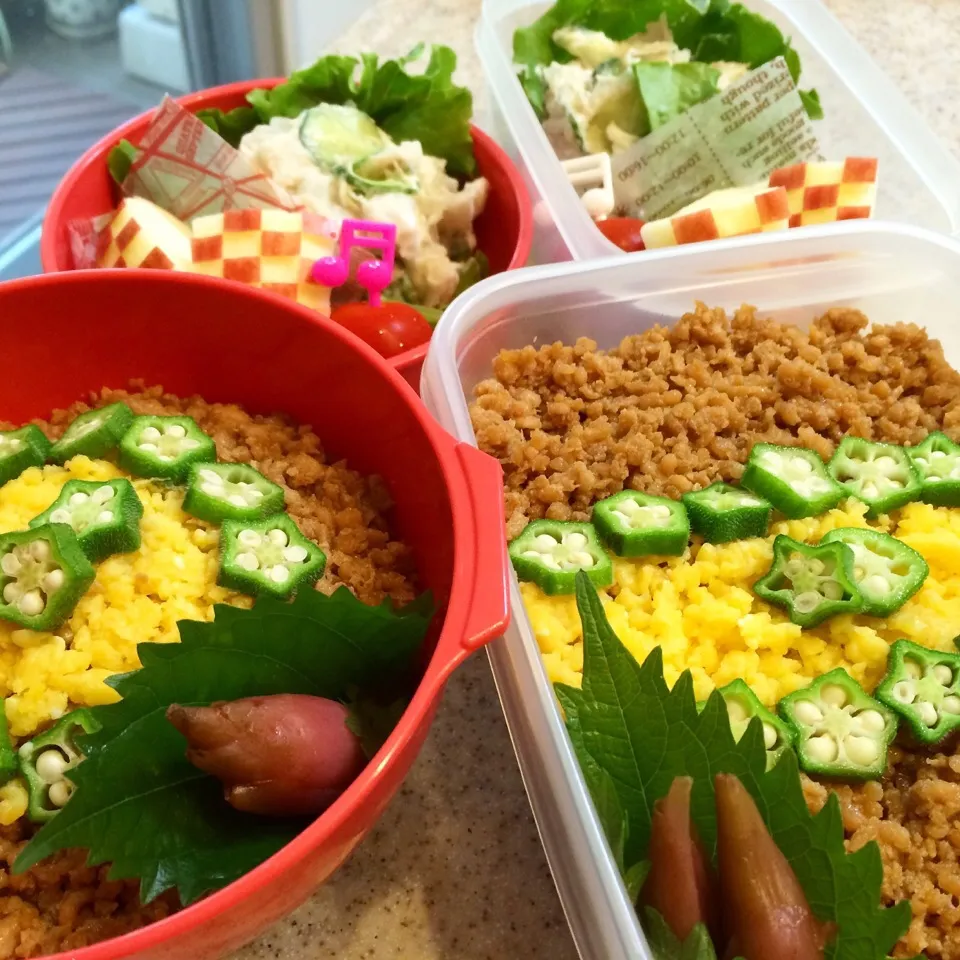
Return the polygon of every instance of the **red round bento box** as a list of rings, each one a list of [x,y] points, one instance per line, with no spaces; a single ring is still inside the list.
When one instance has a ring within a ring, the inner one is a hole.
[[[142,137],[153,114],[152,110],[136,117],[107,135],[89,149],[64,176],[49,203],[42,226],[41,259],[44,272],[53,273],[71,270],[72,262],[67,227],[68,221],[101,215],[114,208],[120,200],[118,190],[107,169],[106,158],[113,146],[123,138],[137,144]],[[479,172],[490,184],[489,198],[484,211],[476,222],[477,243],[489,260],[491,272],[496,273],[523,267],[529,258],[533,234],[532,205],[521,175],[506,154],[493,139],[475,126],[470,126]],[[262,80],[244,81],[208,89],[175,100],[187,109],[218,108],[224,111],[247,105],[246,95],[250,90],[269,88],[284,82],[286,77]],[[415,389],[419,390],[420,373],[429,344],[424,344],[389,360]]]
[[[170,917],[118,938],[56,956],[56,960],[213,960],[239,947],[299,904],[343,862],[380,815],[406,775],[427,734],[447,677],[470,653],[506,628],[508,567],[503,530],[502,472],[497,461],[442,431],[395,369],[372,349],[329,320],[287,300],[237,284],[173,271],[131,270],[74,271],[0,284],[0,327],[6,372],[0,380],[0,419],[18,423],[48,415],[105,386],[124,387],[133,377],[182,396],[198,394],[210,402],[236,402],[252,413],[284,413],[315,430],[331,460],[344,458],[352,469],[382,477],[393,497],[392,530],[411,547],[420,589],[431,589],[437,606],[424,657],[422,679],[397,728],[361,775],[327,811],[277,854],[234,883]]]

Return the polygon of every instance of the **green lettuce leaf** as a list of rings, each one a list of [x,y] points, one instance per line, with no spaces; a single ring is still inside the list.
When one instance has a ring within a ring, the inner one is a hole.
[[[560,0],[532,24],[515,31],[513,39],[514,61],[522,68],[520,78],[531,103],[541,118],[544,114],[545,90],[536,68],[554,62],[570,62],[572,56],[552,40],[553,32],[562,26],[576,26],[599,31],[615,41],[625,40],[644,30],[651,23],[665,16],[677,45],[691,51],[693,61],[704,63],[722,61],[741,62],[755,68],[780,56],[784,56],[795,82],[799,80],[801,70],[800,57],[775,24],[742,4],[723,0]],[[800,93],[811,119],[823,118],[818,94],[812,90]]]
[[[683,673],[671,691],[665,684],[661,651],[657,647],[641,666],[620,642],[607,621],[597,592],[585,575],[578,575],[577,602],[583,629],[584,663],[582,689],[556,685],[571,739],[592,794],[596,783],[612,783],[624,815],[622,822],[610,798],[601,798],[604,828],[612,831],[611,848],[623,848],[622,865],[626,873],[647,855],[654,802],[666,794],[676,776],[692,776],[691,815],[711,857],[716,853],[716,818],[713,794],[714,776],[721,771],[736,774],[753,796],[773,837],[790,862],[817,917],[837,924],[837,933],[827,949],[827,960],[883,960],[909,926],[911,911],[906,901],[886,909],[879,905],[883,872],[879,848],[872,842],[852,854],[846,853],[839,801],[834,794],[819,814],[811,815],[804,800],[795,754],[788,751],[774,769],[767,773],[761,723],[756,719],[738,743],[734,740],[723,699],[716,691],[698,713],[690,671]]]
[[[711,98],[718,92],[719,71],[705,63],[669,64],[665,62],[639,62],[632,66],[648,116],[651,130],[656,129],[684,112],[691,107]]]
[[[761,15],[738,3],[729,3],[724,0],[714,0],[708,11],[691,35],[691,48],[695,59],[709,61],[728,61],[745,63],[754,68],[786,54],[787,48],[791,50],[790,59],[794,61],[797,71],[795,81],[799,75],[799,59],[776,25]]]
[[[261,89],[251,91],[247,98],[252,108],[240,108],[226,114],[216,110],[203,111],[202,119],[235,147],[248,130],[275,117],[295,117],[319,103],[343,104],[351,103],[368,115],[395,141],[418,140],[427,154],[446,160],[450,172],[455,175],[474,175],[476,167],[470,130],[472,96],[469,90],[456,84],[452,79],[458,60],[452,48],[441,45],[433,46],[425,70],[413,74],[406,68],[422,56],[425,47],[419,45],[406,56],[395,60],[382,60],[375,54],[363,54],[359,61],[354,57],[335,55],[323,57],[311,66],[294,72],[287,81],[269,90]]]
[[[553,34],[559,27],[578,26],[601,32],[613,40],[624,40],[644,31],[647,26],[665,15],[676,37],[683,36],[689,30],[693,30],[710,7],[710,0],[559,0],[530,26],[516,29],[513,39],[514,62],[525,65],[544,65],[554,62],[570,62],[572,56],[553,42]],[[686,47],[678,37],[677,42]]]
[[[113,147],[108,155],[107,161],[108,169],[115,182],[121,185],[129,174],[132,164],[136,159],[140,150],[127,140],[122,140]]]
[[[139,878],[141,898],[145,903],[174,887],[184,905],[235,880],[281,848],[303,828],[304,822],[256,817],[240,813],[224,802],[221,784],[186,761],[184,737],[165,719],[166,708],[173,703],[192,705],[283,693],[300,693],[346,701],[357,690],[386,702],[412,689],[416,657],[433,613],[429,594],[400,610],[364,605],[343,587],[329,597],[312,590],[301,592],[291,604],[264,597],[250,610],[217,605],[213,622],[180,621],[181,643],[139,645],[141,669],[108,680],[123,699],[118,703],[91,709],[102,728],[80,742],[86,757],[70,775],[77,787],[68,805],[36,834],[16,859],[13,872],[20,873],[61,849],[86,848],[90,865],[110,862],[111,878]],[[378,716],[375,737],[386,733],[383,715]]]
[[[399,303],[414,307],[419,314],[426,320],[431,327],[435,327],[442,316],[445,308],[439,307],[431,307],[408,300],[402,296],[388,296],[384,295],[382,299],[383,303]]]
[[[349,56],[331,55],[321,58],[312,65],[294,72],[287,81],[271,89],[257,89],[250,92],[246,98],[255,111],[249,129],[278,116],[292,118],[297,116],[305,110],[320,103],[344,104],[353,100],[351,81],[357,67],[357,59]]]
[[[454,298],[485,278],[489,275],[490,271],[488,258],[482,251],[477,250],[460,264],[460,274],[458,284],[454,293]]]
[[[351,103],[371,117],[394,141],[419,140],[425,153],[445,160],[452,176],[472,176],[477,172],[470,127],[473,106],[471,92],[452,80],[457,63],[456,53],[446,45],[433,46],[425,69],[411,74],[405,68],[422,57],[425,47],[421,43],[403,58],[382,60],[375,54],[363,54],[360,59],[341,55],[323,56],[313,65],[294,72],[287,81],[271,89],[255,89],[246,96],[250,104],[227,112],[216,109],[201,109],[196,115],[235,148],[246,133],[275,117],[292,118],[321,103],[342,104]],[[125,170],[117,153],[122,144],[112,150],[107,164],[114,179],[130,170],[128,163]]]
[[[198,110],[196,115],[211,129],[233,146],[237,147],[243,136],[259,123],[259,119],[255,110],[251,107],[239,107],[224,113],[218,109],[206,108]]]
[[[409,277],[405,274],[387,286],[383,296],[384,302],[395,302],[407,304],[414,307],[433,328],[437,325],[447,307],[430,307],[418,302],[418,293]],[[454,299],[467,289],[489,275],[489,262],[483,251],[477,250],[459,263],[460,277],[452,299]]]
[[[819,94],[815,89],[805,91],[803,90],[798,91],[802,102],[809,116],[814,120],[823,119],[824,114],[820,99]]]
[[[524,91],[539,120],[544,120],[547,115],[546,99],[547,93],[546,84],[543,77],[537,67],[532,65],[527,65],[522,68],[519,74],[519,80]]]

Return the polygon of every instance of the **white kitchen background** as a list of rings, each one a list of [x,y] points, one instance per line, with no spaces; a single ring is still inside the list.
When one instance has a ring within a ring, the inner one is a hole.
[[[235,80],[286,73],[311,62],[376,0],[105,0],[0,0],[0,280],[39,272],[38,239],[44,208],[60,177],[86,148],[122,121],[157,104],[165,93],[175,95]]]

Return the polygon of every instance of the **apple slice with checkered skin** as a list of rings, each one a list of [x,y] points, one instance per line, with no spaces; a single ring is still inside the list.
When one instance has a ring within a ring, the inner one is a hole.
[[[320,216],[304,211],[287,211],[275,209],[241,208],[197,217],[192,222],[192,261],[189,268],[192,272],[232,280],[279,294],[323,313],[329,313],[330,289],[310,279],[310,270],[317,260],[334,252],[336,232],[335,225]]]
[[[187,269],[192,261],[190,228],[149,200],[137,197],[123,199],[115,214],[99,235],[97,265],[101,267],[137,267],[182,270]]]
[[[650,249],[763,232],[787,229],[789,213],[786,191],[781,187],[770,187],[765,183],[749,187],[731,188],[712,192],[685,207],[670,217],[646,223],[640,230],[646,249]]]
[[[769,180],[769,186],[780,186],[786,189],[790,208],[790,227],[871,217],[876,202],[878,162],[876,158],[851,157],[841,161],[824,161],[800,163],[772,171]]]

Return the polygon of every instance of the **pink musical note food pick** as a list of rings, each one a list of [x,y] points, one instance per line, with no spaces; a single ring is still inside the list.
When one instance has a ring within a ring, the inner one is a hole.
[[[349,279],[351,251],[355,248],[365,250],[380,250],[381,257],[365,260],[356,269],[356,282],[367,291],[370,305],[380,307],[382,293],[392,281],[396,249],[396,225],[362,220],[345,219],[341,227],[338,255],[324,257],[316,261],[311,271],[311,278],[316,282],[328,287],[340,286]]]

